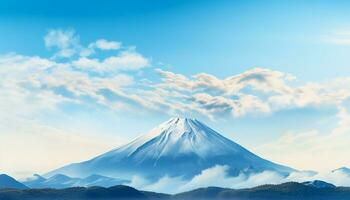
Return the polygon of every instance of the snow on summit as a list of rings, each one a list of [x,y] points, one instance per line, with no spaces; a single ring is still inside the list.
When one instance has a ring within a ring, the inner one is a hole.
[[[195,119],[183,118],[171,118],[171,119],[161,124],[143,136],[140,137],[125,147],[135,150],[141,146],[147,144],[147,155],[149,156],[158,158],[162,156],[177,156],[180,154],[188,154],[193,153],[200,157],[204,158],[216,155],[227,153],[228,150],[240,149],[241,147],[229,140],[225,138],[207,126]]]

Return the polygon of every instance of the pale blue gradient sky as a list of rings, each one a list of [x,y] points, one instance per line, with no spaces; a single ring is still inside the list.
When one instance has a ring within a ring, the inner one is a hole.
[[[43,37],[51,30],[74,30],[80,39],[80,45],[87,46],[98,39],[121,42],[125,49],[135,47],[137,53],[148,59],[149,65],[136,71],[128,71],[122,73],[132,76],[135,83],[129,91],[135,91],[145,86],[139,83],[143,79],[160,82],[160,77],[154,70],[158,68],[167,71],[182,74],[188,77],[201,73],[211,74],[221,79],[240,74],[257,67],[278,71],[295,76],[296,80],[289,82],[290,87],[303,86],[309,82],[323,83],[339,77],[350,77],[350,16],[349,12],[350,2],[346,1],[222,1],[207,1],[164,0],[148,1],[144,0],[118,1],[60,1],[55,3],[43,0],[25,1],[13,1],[5,0],[0,2],[0,55],[11,53],[26,56],[37,56],[51,60],[56,51],[45,46]],[[101,143],[90,145],[97,149],[81,156],[63,157],[59,161],[44,166],[32,165],[24,168],[25,163],[15,163],[3,155],[17,152],[20,160],[21,151],[1,149],[5,171],[19,176],[37,171],[41,173],[51,168],[67,162],[85,159],[109,149],[133,138],[172,116],[166,112],[148,110],[141,105],[131,105],[134,110],[113,110],[107,107],[91,103],[91,99],[85,99],[88,105],[73,104],[67,103],[58,105],[54,110],[28,115],[25,119],[68,133],[82,137],[101,138]],[[340,102],[301,106],[290,106],[261,114],[252,112],[238,117],[233,116],[209,118],[202,114],[189,112],[180,114],[198,118],[226,136],[264,156],[296,168],[314,169],[324,169],[311,160],[306,164],[285,159],[280,155],[263,150],[259,147],[278,139],[288,132],[300,133],[312,130],[319,131],[321,135],[326,135],[337,127],[339,107],[348,108],[347,97]],[[20,140],[24,130],[13,128],[3,122],[0,128],[5,133],[10,133]],[[100,59],[109,57],[112,53],[102,51],[95,54],[94,58]],[[45,147],[32,147],[38,149],[32,153],[42,152],[49,158],[50,150],[44,151]],[[326,170],[340,164],[348,164],[339,158],[336,164],[325,166]],[[77,142],[79,148],[87,143]],[[10,105],[5,98],[3,105]],[[30,149],[35,142],[27,145]],[[37,162],[32,154],[32,162]],[[124,103],[124,100],[113,99]],[[103,146],[104,140],[109,142]],[[28,103],[22,106],[32,106]]]

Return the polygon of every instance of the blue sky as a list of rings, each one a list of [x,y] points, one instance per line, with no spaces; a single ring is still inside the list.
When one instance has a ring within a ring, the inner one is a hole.
[[[47,54],[44,46],[38,45],[42,40],[41,36],[49,29],[59,27],[63,28],[72,27],[81,35],[82,41],[88,42],[98,37],[102,37],[120,40],[129,45],[135,45],[144,54],[172,66],[180,72],[184,71],[188,75],[203,71],[223,77],[233,73],[237,73],[255,66],[264,66],[274,69],[283,68],[287,72],[306,79],[329,78],[330,75],[335,76],[340,72],[347,74],[346,65],[348,47],[341,47],[323,43],[321,38],[330,34],[334,31],[346,29],[349,19],[347,12],[348,3],[344,1],[295,1],[291,2],[265,1],[222,1],[218,2],[208,1],[156,1],[152,3],[145,1],[104,1],[85,4],[78,1],[74,3],[63,1],[59,3],[50,3],[46,1],[23,2],[19,3],[4,1],[1,7],[1,26],[3,26],[0,52],[12,51],[34,54]],[[22,34],[30,29],[31,34]]]
[[[348,106],[349,86],[350,17],[348,1],[180,1],[156,0],[106,1],[64,1],[51,2],[42,0],[30,1],[5,1],[0,2],[0,56],[1,74],[4,78],[0,90],[3,96],[0,100],[1,118],[3,122],[0,126],[3,144],[0,154],[0,168],[19,177],[36,172],[41,173],[66,163],[83,160],[128,141],[174,115],[198,118],[223,134],[262,156],[296,168],[321,170],[334,168],[350,164],[341,157],[347,144],[341,143],[349,134]],[[333,158],[334,163],[321,166],[323,159],[299,158],[304,152],[328,152],[324,159]],[[65,148],[70,151],[85,148],[89,151],[77,151],[74,155],[66,156],[58,150],[46,150],[56,140],[58,149]],[[19,155],[26,149],[31,149],[32,158],[15,161],[5,155]],[[60,157],[56,161],[42,165],[36,164],[52,156]],[[333,146],[324,143],[330,136]]]

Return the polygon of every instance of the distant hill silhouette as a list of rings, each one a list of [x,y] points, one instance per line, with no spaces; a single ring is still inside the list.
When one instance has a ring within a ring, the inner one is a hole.
[[[23,184],[19,182],[13,178],[5,174],[0,174],[0,189],[9,188],[20,189],[24,189],[29,188]]]
[[[121,185],[127,182],[128,181],[108,177],[95,174],[84,178],[83,179],[79,178],[73,178],[65,175],[59,174],[57,174],[51,177],[47,178],[45,178],[37,174],[34,174],[34,176],[29,178],[26,180],[22,182],[22,183],[31,188],[37,188],[35,189],[44,188],[50,188],[61,189],[71,187],[90,187],[94,186],[109,187],[116,185]]]
[[[327,188],[320,188],[312,186],[308,186],[300,183],[292,182],[276,185],[265,185],[252,188],[248,189],[227,189],[211,187],[207,188],[202,188],[195,190],[174,195],[172,198],[179,200],[201,199],[228,199],[251,200],[343,200],[350,199],[350,188],[343,187]]]
[[[350,187],[336,187],[320,188],[310,185],[305,185],[301,183],[290,182],[277,185],[265,185],[247,189],[233,189],[214,187],[202,188],[174,195],[163,194],[151,192],[139,191],[131,187],[121,185],[108,188],[98,187],[88,187],[90,188],[79,187],[63,189],[26,189],[22,190],[18,189],[4,189],[0,190],[0,199],[3,200],[91,200],[95,199],[102,200],[125,199],[135,200],[139,199],[160,200],[224,200],[228,199],[237,200],[350,200]]]
[[[319,180],[316,180],[312,181],[307,181],[302,183],[302,184],[311,186],[319,188],[335,188],[336,186],[332,184],[328,183],[324,181]]]
[[[108,188],[98,187],[91,187],[87,188],[83,187],[78,187],[62,189],[28,189],[24,190],[12,189],[6,189],[0,190],[0,199],[3,200],[90,200],[97,199],[101,200],[128,199],[148,199],[148,197],[143,193],[131,187],[119,185]]]

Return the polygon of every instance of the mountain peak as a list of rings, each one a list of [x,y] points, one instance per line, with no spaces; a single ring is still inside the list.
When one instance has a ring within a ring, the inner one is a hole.
[[[193,118],[175,117],[173,117],[153,129],[147,134],[145,136],[151,137],[158,136],[162,134],[182,135],[183,134],[196,134],[210,132],[215,132],[204,124],[198,120]]]
[[[180,117],[173,117],[158,126],[159,127],[163,127],[177,126],[179,127],[184,126],[183,128],[187,127],[185,126],[189,127],[192,125],[190,124],[195,124],[197,123],[204,124],[202,123],[196,119],[192,118]]]
[[[203,158],[209,155],[216,155],[222,153],[227,153],[227,150],[231,148],[241,149],[240,146],[222,136],[218,133],[201,122],[195,119],[187,118],[174,117],[156,127],[146,134],[133,141],[129,146],[136,151],[139,147],[147,144],[148,150],[151,145],[152,148],[157,150],[153,156],[158,157],[168,155],[175,155],[193,153]],[[150,149],[148,152],[155,152]]]
[[[280,172],[284,174],[293,171],[293,169],[270,162],[259,157],[238,144],[223,136],[203,123],[196,119],[180,117],[173,117],[154,128],[149,132],[137,138],[129,143],[119,147],[85,162],[69,165],[51,172],[48,175],[61,173],[77,177],[84,177],[96,173],[106,176],[128,179],[136,174],[153,178],[159,178],[164,175],[173,176],[181,176],[189,178],[200,173],[202,170],[210,168],[216,165],[227,165],[230,169],[229,173],[237,175],[241,171],[246,173],[255,172],[259,172],[265,170],[272,170]]]

